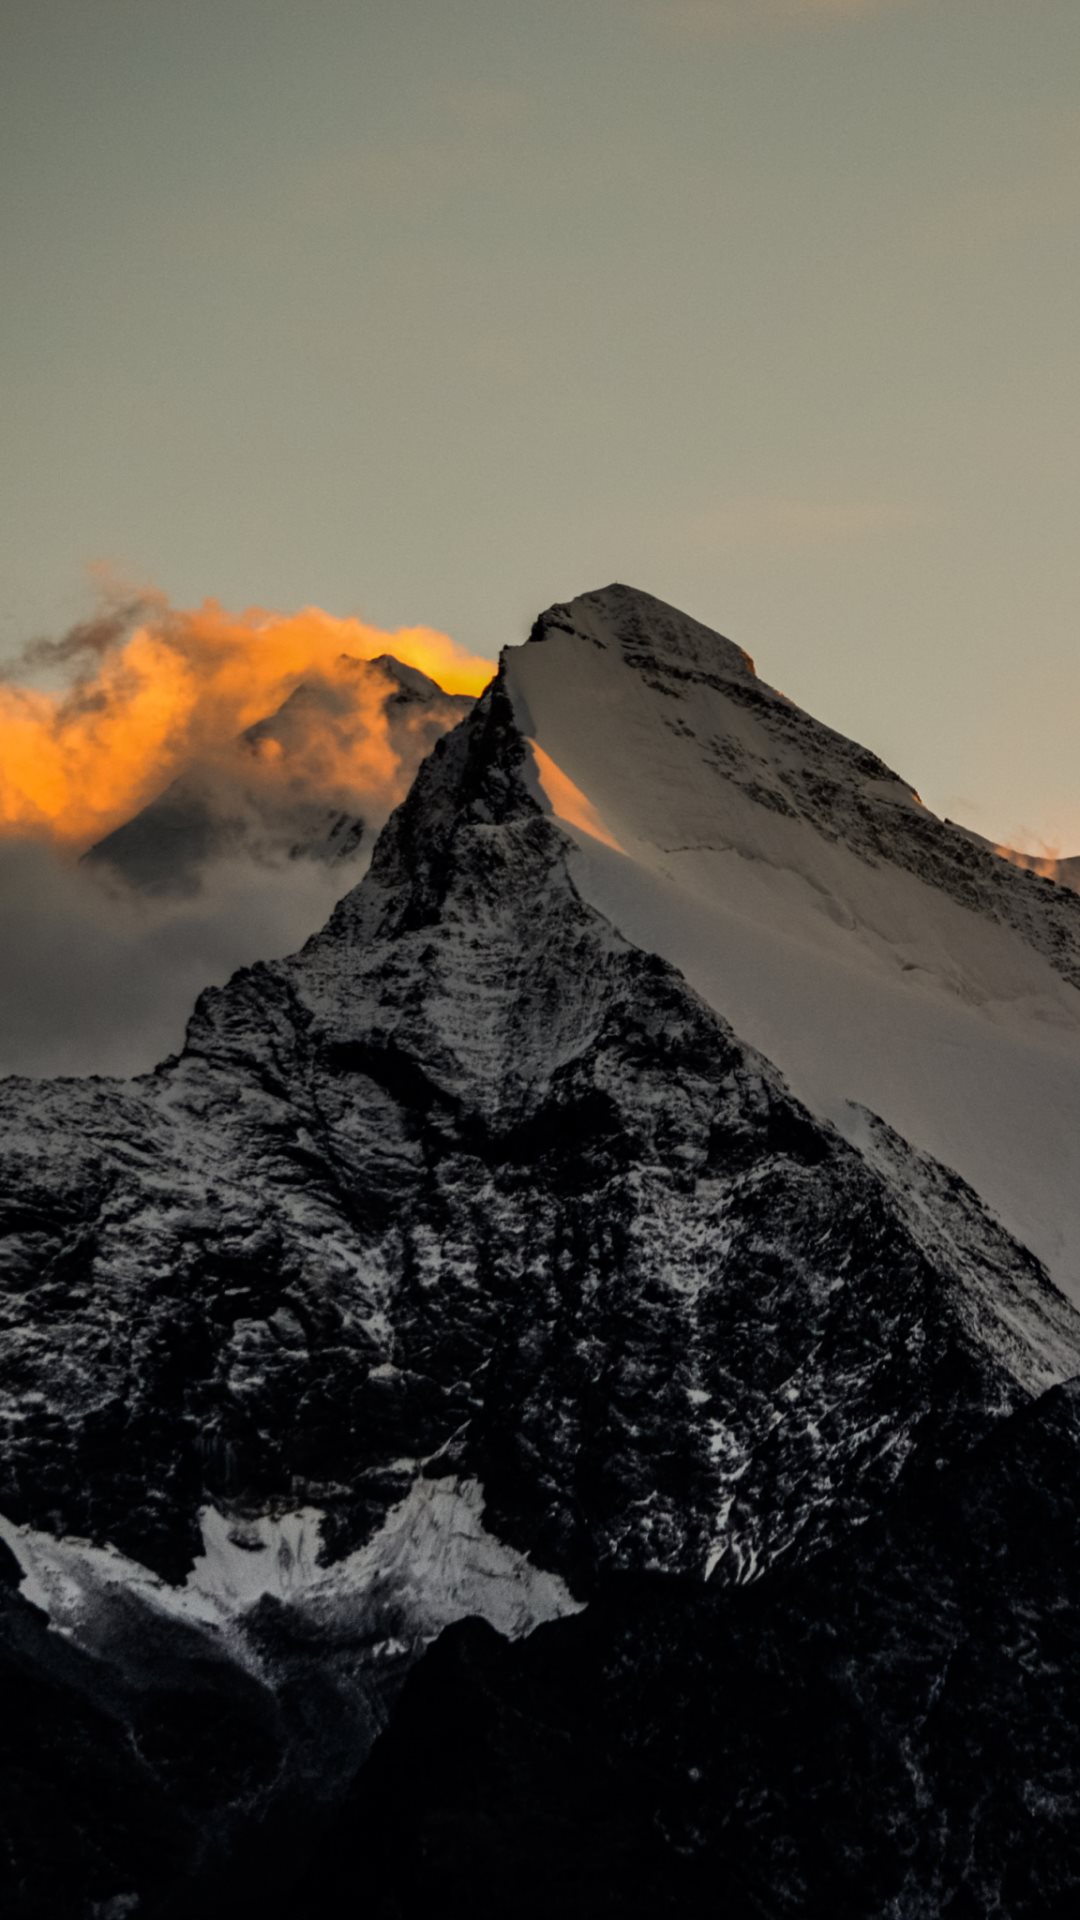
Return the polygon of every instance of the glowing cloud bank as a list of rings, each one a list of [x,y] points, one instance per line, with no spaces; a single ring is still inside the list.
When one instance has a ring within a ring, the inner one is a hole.
[[[494,671],[494,663],[469,653],[443,633],[421,627],[389,632],[312,607],[285,615],[254,607],[234,615],[210,599],[195,609],[175,609],[159,594],[147,593],[126,605],[113,605],[59,640],[33,642],[0,680],[0,834],[40,835],[76,845],[91,842],[131,815],[195,758],[212,758],[244,729],[276,711],[297,687],[314,679],[339,680],[343,655],[370,660],[387,653],[433,677],[446,692],[478,694]],[[273,747],[267,742],[266,765],[273,761]]]

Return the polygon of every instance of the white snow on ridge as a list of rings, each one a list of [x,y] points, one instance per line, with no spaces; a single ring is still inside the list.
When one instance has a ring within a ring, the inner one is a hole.
[[[521,731],[542,753],[529,780],[577,844],[571,867],[579,891],[632,942],[669,959],[740,1036],[774,1062],[806,1105],[857,1139],[859,1123],[848,1103],[871,1109],[918,1147],[959,1172],[1075,1300],[1080,1301],[1080,995],[1018,933],[889,862],[874,865],[780,805],[754,798],[730,770],[747,770],[782,800],[784,773],[795,765],[793,746],[723,686],[685,676],[674,695],[628,659],[617,639],[603,642],[602,595],[571,605],[576,634],[549,627],[542,641],[506,653],[506,680]],[[861,792],[888,808],[918,808],[918,799],[903,783],[867,775]],[[714,639],[720,676],[749,678],[729,643]],[[709,636],[694,643],[698,668]]]
[[[0,1537],[15,1555],[23,1574],[20,1593],[47,1614],[54,1628],[100,1657],[131,1636],[131,1603],[171,1620],[227,1637],[233,1655],[254,1668],[260,1661],[245,1641],[244,1618],[266,1595],[277,1599],[329,1637],[380,1621],[396,1627],[410,1645],[422,1646],[453,1621],[479,1616],[510,1640],[525,1636],[542,1623],[582,1610],[560,1578],[538,1568],[484,1529],[483,1492],[477,1480],[417,1480],[369,1543],[344,1559],[324,1567],[320,1562],[321,1513],[309,1508],[285,1515],[231,1520],[208,1508],[201,1515],[204,1548],[183,1587],[176,1587],[114,1549],[16,1526],[0,1516]]]
[[[250,1521],[232,1520],[208,1507],[199,1515],[204,1552],[196,1558],[184,1590],[194,1598],[204,1598],[225,1613],[242,1612],[267,1595],[285,1603],[300,1599],[320,1578],[321,1512],[308,1507],[280,1516],[260,1516]]]

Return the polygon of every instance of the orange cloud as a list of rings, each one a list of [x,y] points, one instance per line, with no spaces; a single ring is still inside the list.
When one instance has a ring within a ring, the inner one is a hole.
[[[424,627],[385,632],[355,618],[338,618],[315,607],[284,615],[254,608],[233,615],[211,600],[194,609],[174,609],[159,594],[147,593],[129,605],[112,605],[59,640],[33,643],[0,681],[0,833],[42,833],[75,844],[92,841],[132,814],[194,758],[214,756],[246,728],[277,710],[298,686],[315,678],[341,684],[341,655],[371,659],[386,652],[432,676],[447,692],[477,694],[494,672],[493,663],[466,652],[446,635]],[[335,738],[359,759],[387,753],[373,715],[364,711],[352,728],[338,728]],[[338,787],[349,784],[350,763],[339,755],[332,772]],[[262,765],[272,773],[276,755],[269,746]]]

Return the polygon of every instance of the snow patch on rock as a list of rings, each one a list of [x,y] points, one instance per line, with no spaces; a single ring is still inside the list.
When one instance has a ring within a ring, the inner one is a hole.
[[[228,1638],[245,1664],[259,1665],[246,1640],[244,1620],[267,1598],[293,1610],[303,1623],[331,1636],[361,1626],[367,1614],[396,1617],[417,1649],[458,1619],[481,1617],[507,1639],[520,1639],[541,1624],[582,1610],[562,1580],[538,1568],[487,1531],[483,1523],[484,1496],[478,1480],[418,1480],[368,1543],[341,1561],[321,1565],[321,1513],[313,1507],[278,1516],[228,1517],[209,1507],[199,1516],[204,1545],[183,1587],[174,1586],[114,1548],[17,1526],[0,1516],[0,1535],[22,1569],[21,1594],[48,1616],[52,1627],[91,1652],[104,1656],[130,1619],[130,1604]]]

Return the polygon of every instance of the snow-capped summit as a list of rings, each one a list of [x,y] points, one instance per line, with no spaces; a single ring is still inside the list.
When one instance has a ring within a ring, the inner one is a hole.
[[[677,673],[682,670],[755,677],[754,661],[740,646],[651,595],[618,582],[579,597],[564,605],[554,605],[538,618],[529,636],[531,644],[561,633],[590,640],[602,650],[616,647],[631,664],[647,658],[658,661]]]
[[[505,655],[505,682],[522,734],[532,742],[534,789],[575,839],[574,883],[629,939],[671,960],[711,1005],[782,1069],[800,1098],[858,1137],[850,1102],[881,1114],[907,1138],[959,1172],[1080,1299],[1080,903],[1074,893],[1011,864],[924,808],[914,790],[868,751],[811,718],[758,678],[743,650],[647,596],[614,586],[553,609],[536,624],[533,643]]]

